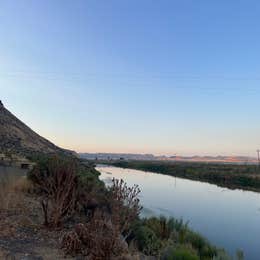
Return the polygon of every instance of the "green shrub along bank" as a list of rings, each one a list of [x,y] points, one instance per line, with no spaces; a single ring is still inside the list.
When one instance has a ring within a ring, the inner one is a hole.
[[[135,169],[168,175],[183,178],[194,180],[202,181],[228,188],[233,189],[240,189],[256,191],[260,192],[260,175],[258,167],[255,165],[222,164],[210,163],[199,163],[177,162],[151,161],[118,161],[114,162],[108,161],[104,163],[118,167]]]
[[[134,224],[133,229],[132,238],[139,250],[145,254],[155,256],[160,259],[164,260],[173,259],[216,259],[221,256],[225,259],[231,259],[224,251],[213,246],[204,238],[199,234],[189,229],[188,224],[183,222],[182,220],[177,220],[173,218],[168,219],[162,216],[158,218],[154,217],[146,219],[140,219]]]

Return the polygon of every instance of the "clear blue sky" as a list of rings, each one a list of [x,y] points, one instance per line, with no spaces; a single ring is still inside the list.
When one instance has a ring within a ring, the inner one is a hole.
[[[6,107],[39,133],[61,146],[79,151],[92,152],[128,152],[189,155],[194,154],[211,154],[256,155],[255,151],[260,146],[260,2],[256,0],[171,0],[167,1],[135,0],[108,0],[44,1],[16,0],[18,1],[0,1],[0,96]]]

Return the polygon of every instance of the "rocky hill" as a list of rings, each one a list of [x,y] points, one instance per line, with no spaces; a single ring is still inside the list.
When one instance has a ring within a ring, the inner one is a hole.
[[[73,154],[73,152],[68,150],[63,149],[55,145],[46,139],[42,137],[36,133],[21,121],[5,108],[0,100],[0,152],[8,152],[12,153],[21,154],[25,156],[31,155],[37,153],[51,154],[52,153]]]

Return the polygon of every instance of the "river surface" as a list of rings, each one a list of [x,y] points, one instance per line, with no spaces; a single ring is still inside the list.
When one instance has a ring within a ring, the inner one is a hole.
[[[260,193],[238,190],[233,190],[206,183],[195,181],[154,173],[101,165],[96,168],[101,174],[100,178],[108,185],[111,183],[112,178],[123,179],[130,186],[137,183],[141,189],[140,199],[144,208],[142,214],[146,216],[160,215],[171,216],[189,221],[189,226],[200,233],[216,246],[224,248],[229,254],[234,255],[237,249],[242,249],[245,255],[245,259],[254,260],[260,259]]]

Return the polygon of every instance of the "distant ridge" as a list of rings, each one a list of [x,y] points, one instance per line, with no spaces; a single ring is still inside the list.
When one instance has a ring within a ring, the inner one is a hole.
[[[72,155],[74,152],[60,148],[46,139],[42,137],[36,133],[25,124],[21,121],[5,108],[2,102],[0,100],[0,152],[4,153],[9,152],[19,154],[26,156],[39,153],[39,154],[43,154],[60,153],[68,155]]]
[[[166,161],[187,162],[196,162],[229,163],[257,163],[257,159],[255,158],[244,156],[167,156],[163,155],[159,156],[156,156],[152,154],[140,154],[118,153],[79,153],[79,155],[82,159],[95,160],[141,160],[145,161],[154,160]]]
[[[98,159],[99,160],[118,160],[122,159],[133,160],[156,160],[156,158],[154,155],[150,154],[139,154],[121,153],[79,153],[79,156],[83,159],[94,160]]]

